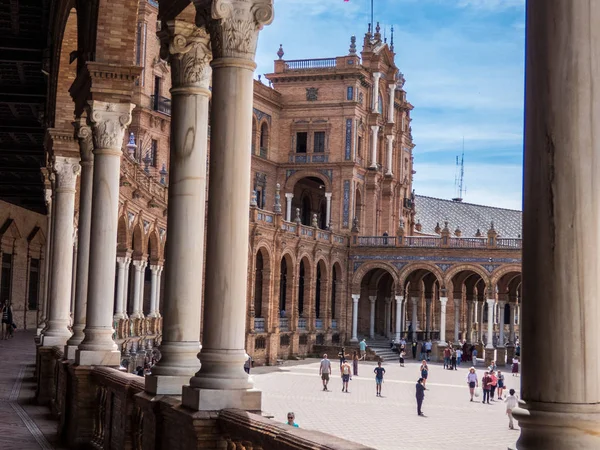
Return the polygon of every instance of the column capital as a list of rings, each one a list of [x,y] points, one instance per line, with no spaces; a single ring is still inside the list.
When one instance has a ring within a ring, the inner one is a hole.
[[[273,0],[212,0],[212,6],[205,0],[194,0],[197,11],[196,21],[198,25],[207,25],[210,33],[214,58],[235,58],[247,60],[254,62],[259,31],[266,25],[270,24],[273,19]]]
[[[444,307],[445,307],[448,301],[448,298],[446,297],[440,297],[440,302],[443,308]]]
[[[145,269],[145,261],[141,260],[133,260],[132,263],[137,270],[141,270],[144,266]]]
[[[391,304],[392,298],[390,297],[386,297],[385,300],[386,305],[387,305]]]
[[[332,195],[332,193],[331,192],[327,192],[324,194],[327,199],[331,199]]]
[[[499,300],[498,303],[499,307],[504,308],[507,302],[508,301],[503,300]]]
[[[59,156],[55,156],[53,159],[52,169],[56,177],[55,183],[56,189],[64,189],[75,190],[77,178],[81,172],[81,167],[79,163],[79,158],[75,158]]]
[[[285,194],[286,199],[291,199],[295,196],[294,195],[293,193],[285,193],[284,196]]]
[[[377,134],[379,130],[380,126],[378,125],[371,125],[371,129],[373,132],[373,133]]]
[[[50,207],[52,203],[52,188],[47,188],[45,189],[44,190],[44,196],[45,204],[47,208],[51,208]]]
[[[210,64],[212,57],[210,46],[210,37],[205,27],[198,27],[193,24],[179,20],[172,20],[167,22],[165,27],[158,34],[161,41],[161,57],[169,61],[172,69],[172,93],[183,92],[188,88],[201,88],[206,90],[206,95],[210,95],[209,89],[212,71]]]
[[[394,139],[394,136],[390,134],[385,136],[388,143],[388,144],[393,143]]]
[[[352,299],[354,303],[358,303],[360,298],[360,294],[352,294]]]
[[[158,274],[160,270],[161,266],[157,265],[150,264],[150,266],[149,267],[153,274]]]
[[[131,122],[132,118],[131,112],[136,104],[128,103],[112,103],[95,100],[88,102],[88,116],[92,126],[94,142],[94,152],[96,153],[100,150],[105,150],[109,149],[121,152],[125,130]]]
[[[388,87],[389,91],[393,92],[397,89],[397,85],[396,82],[395,82],[388,84]]]
[[[401,295],[397,295],[396,294],[395,299],[397,303],[401,303],[404,299],[405,298]]]
[[[369,300],[371,303],[372,304],[376,302],[377,296],[369,296]]]
[[[419,297],[411,297],[411,301],[414,306],[416,306],[419,300]]]
[[[381,78],[382,74],[381,72],[374,72],[373,75],[374,80],[378,81]]]
[[[119,256],[116,259],[118,264],[123,266],[123,267],[127,265],[130,261],[131,260],[127,257]]]
[[[489,308],[493,307],[495,305],[496,301],[495,299],[487,299],[486,302]]]
[[[75,129],[76,136],[79,142],[79,146],[81,159],[81,164],[86,164],[93,163],[93,142],[92,137],[93,135],[91,127],[89,126],[85,117],[81,117],[72,122]]]
[[[461,299],[459,298],[453,298],[454,305],[459,305],[461,301]]]

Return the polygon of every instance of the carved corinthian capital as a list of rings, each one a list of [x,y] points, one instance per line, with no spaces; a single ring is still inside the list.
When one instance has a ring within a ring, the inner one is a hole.
[[[121,150],[123,143],[125,130],[132,120],[131,112],[135,105],[128,103],[111,103],[95,100],[89,102],[88,111],[88,116],[92,126],[94,143],[96,150],[109,149]]]
[[[56,189],[68,189],[75,190],[77,176],[79,176],[81,169],[78,158],[72,158],[59,156],[55,156],[53,162],[53,170],[56,176],[56,180],[55,183]]]
[[[93,163],[93,150],[92,131],[91,127],[87,123],[86,118],[82,117],[73,122],[76,132],[76,137],[78,138],[80,151],[81,159],[82,164],[89,163]]]
[[[259,31],[266,25],[270,24],[273,19],[273,0],[212,0],[211,15],[212,20],[208,21],[214,59],[227,57],[240,58],[254,61]],[[202,3],[202,0],[197,0],[196,3]],[[196,9],[200,12],[198,4]]]
[[[168,60],[171,65],[172,73],[172,85],[174,89],[185,87],[199,87],[208,89],[210,82],[212,70],[210,66],[212,55],[210,48],[210,37],[205,29],[180,20],[168,21],[159,34],[161,41],[161,57]]]

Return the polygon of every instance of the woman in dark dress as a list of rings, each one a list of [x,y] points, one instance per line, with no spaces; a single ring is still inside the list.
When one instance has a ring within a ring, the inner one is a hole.
[[[354,351],[353,354],[353,374],[354,376],[358,376],[358,365],[359,357],[357,351]]]

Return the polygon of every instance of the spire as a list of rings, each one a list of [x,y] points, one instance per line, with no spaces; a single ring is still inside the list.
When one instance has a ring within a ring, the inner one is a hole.
[[[355,55],[356,53],[356,37],[357,36],[353,35],[351,37],[351,42],[349,50],[349,54],[351,55]]]
[[[380,32],[381,30],[379,22],[378,21],[375,29],[375,33],[374,36],[375,40],[380,41],[381,39],[381,34]]]
[[[391,29],[390,47],[390,49],[393,53],[394,51],[394,28],[392,24]]]

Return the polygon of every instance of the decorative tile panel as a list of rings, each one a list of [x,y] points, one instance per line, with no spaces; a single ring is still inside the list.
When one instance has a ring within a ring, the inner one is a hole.
[[[345,142],[345,160],[350,160],[351,158],[351,148],[352,128],[352,124],[353,120],[350,118],[346,120]]]
[[[350,180],[344,180],[343,187],[343,219],[342,228],[349,228],[350,201]]]

